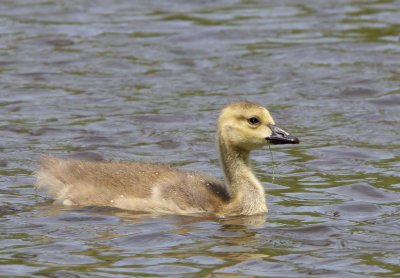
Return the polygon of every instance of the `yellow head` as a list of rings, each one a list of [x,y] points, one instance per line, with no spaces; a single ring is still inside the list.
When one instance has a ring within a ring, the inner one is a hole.
[[[300,140],[274,125],[275,123],[268,110],[259,104],[245,101],[239,101],[230,104],[223,109],[218,120],[218,128],[220,140],[224,140],[225,143],[232,147],[249,151],[261,148],[269,143],[276,144],[298,144]]]

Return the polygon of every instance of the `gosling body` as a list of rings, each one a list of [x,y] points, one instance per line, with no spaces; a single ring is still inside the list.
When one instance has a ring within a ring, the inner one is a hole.
[[[36,187],[47,192],[56,204],[87,206],[108,206],[131,210],[158,213],[181,214],[213,214],[219,216],[228,216],[261,214],[267,212],[264,189],[252,171],[250,161],[250,151],[261,148],[269,143],[278,144],[298,144],[299,140],[276,126],[267,109],[256,103],[248,102],[235,102],[225,107],[219,116],[217,131],[217,140],[220,157],[221,167],[224,173],[224,181],[202,173],[184,171],[165,165],[131,162],[97,162],[63,159],[46,156],[39,161]]]

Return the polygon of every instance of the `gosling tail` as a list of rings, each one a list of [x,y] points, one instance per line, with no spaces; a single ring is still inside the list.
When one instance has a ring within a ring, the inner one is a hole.
[[[35,189],[40,190],[46,192],[49,197],[55,200],[63,200],[67,196],[63,196],[67,193],[68,188],[68,184],[61,175],[66,170],[65,168],[66,166],[63,160],[50,156],[43,156],[39,161],[38,166]]]

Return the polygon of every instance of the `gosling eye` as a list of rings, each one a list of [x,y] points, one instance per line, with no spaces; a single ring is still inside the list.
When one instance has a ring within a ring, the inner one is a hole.
[[[260,122],[259,118],[255,117],[252,117],[247,119],[248,123],[254,126],[259,125],[260,123]]]

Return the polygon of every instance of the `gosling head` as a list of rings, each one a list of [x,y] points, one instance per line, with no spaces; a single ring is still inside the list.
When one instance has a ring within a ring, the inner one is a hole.
[[[235,102],[230,104],[223,109],[218,120],[218,127],[220,140],[222,140],[227,144],[235,148],[249,151],[261,148],[269,143],[274,144],[299,144],[299,139],[280,128],[275,125],[275,123],[268,110],[259,104],[245,101]]]

